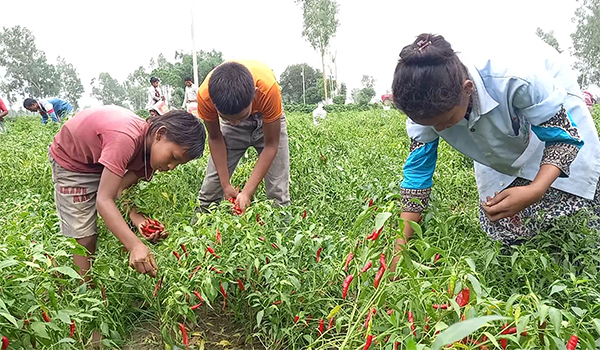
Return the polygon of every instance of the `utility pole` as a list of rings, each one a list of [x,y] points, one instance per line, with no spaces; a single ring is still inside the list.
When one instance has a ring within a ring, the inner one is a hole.
[[[305,93],[305,80],[304,67],[304,63],[302,66],[302,73],[301,71],[302,78],[303,94],[303,104],[306,104]]]
[[[198,75],[197,54],[195,48],[195,40],[194,19],[194,4],[193,0],[190,0],[191,10],[191,31],[192,45],[193,67],[193,74],[194,84],[199,85],[198,79]]]

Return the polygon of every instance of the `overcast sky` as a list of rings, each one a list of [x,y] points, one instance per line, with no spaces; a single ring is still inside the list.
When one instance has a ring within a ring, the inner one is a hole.
[[[150,59],[162,52],[168,60],[173,60],[175,50],[191,50],[191,17],[193,12],[195,20],[196,50],[221,50],[226,59],[259,59],[270,65],[278,77],[288,65],[305,62],[320,68],[320,57],[301,36],[303,21],[301,7],[292,0],[105,0],[101,1],[81,0],[29,0],[26,5],[17,1],[2,0],[2,27],[20,25],[28,28],[35,34],[37,47],[45,51],[50,61],[55,62],[57,56],[63,57],[77,68],[86,91],[81,101],[82,106],[99,104],[89,97],[91,79],[105,71],[121,81],[140,65],[147,66]],[[574,0],[338,0],[340,25],[332,44],[332,51],[337,53],[337,66],[339,81],[348,83],[349,89],[360,86],[360,79],[363,74],[375,76],[378,96],[390,89],[393,72],[400,50],[422,32],[432,32],[444,35],[456,49],[465,52],[481,52],[485,46],[505,42],[533,40],[536,27],[554,31],[562,48],[567,49],[571,46],[570,35],[576,28],[571,19],[579,3]],[[506,52],[517,56],[522,52]]]

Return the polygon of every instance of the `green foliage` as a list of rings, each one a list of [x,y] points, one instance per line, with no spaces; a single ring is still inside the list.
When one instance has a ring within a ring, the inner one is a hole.
[[[84,90],[77,72],[74,67],[59,56],[57,66],[48,63],[45,53],[37,49],[33,33],[25,27],[17,26],[9,28],[4,28],[0,35],[0,66],[5,69],[4,79],[0,84],[0,88],[6,93],[8,101],[12,103],[24,97],[31,96],[36,98],[51,97],[63,97],[77,108],[79,99]]]
[[[337,18],[339,7],[335,0],[296,0],[297,3],[301,3],[303,11],[303,17],[304,21],[303,26],[302,35],[309,43],[312,47],[320,53],[322,62],[322,73],[323,77],[322,84],[324,88],[324,95],[325,101],[328,97],[326,85],[325,64],[324,60],[326,52],[329,47],[331,38],[335,36],[339,22]]]
[[[94,77],[91,82],[92,86],[92,93],[91,95],[99,100],[105,105],[113,105],[124,106],[125,101],[127,97],[125,90],[121,84],[114,78],[111,77],[109,73],[103,72],[102,74],[101,72],[97,81]]]
[[[472,162],[442,142],[430,205],[421,226],[399,219],[399,182],[409,143],[405,128],[406,117],[394,110],[332,112],[316,127],[310,114],[287,112],[290,146],[292,205],[277,209],[267,200],[262,183],[246,215],[233,216],[229,202],[220,203],[211,213],[199,213],[195,225],[189,224],[209,154],[166,173],[156,173],[151,183],[142,182],[125,193],[119,203],[133,201],[142,212],[163,222],[171,233],[167,240],[149,246],[156,257],[163,282],[154,298],[156,279],[140,275],[128,267],[128,255],[100,219],[98,251],[91,274],[97,288],[88,290],[75,275],[71,256],[82,248],[59,234],[59,220],[53,204],[53,185],[46,151],[59,126],[40,127],[38,117],[21,117],[8,121],[9,133],[1,136],[0,161],[0,334],[9,337],[13,349],[66,349],[83,349],[92,330],[100,330],[106,348],[121,348],[136,326],[155,322],[161,330],[153,337],[173,348],[182,348],[177,322],[185,323],[192,335],[204,327],[203,312],[216,312],[247,327],[243,333],[259,340],[267,349],[363,349],[367,333],[375,336],[371,349],[410,349],[428,350],[449,345],[455,349],[500,348],[500,340],[507,339],[507,349],[562,349],[571,334],[579,335],[579,349],[595,349],[600,333],[598,233],[586,229],[586,212],[561,220],[520,247],[503,247],[491,241],[479,228],[478,200]],[[250,149],[233,174],[232,184],[244,186],[255,165],[256,152]],[[395,243],[407,223],[416,229],[415,235],[400,253],[396,273],[389,270]],[[382,253],[389,265],[376,289],[373,284]],[[317,320],[333,316],[332,327],[319,336]],[[456,301],[456,294],[467,286],[471,296],[462,308]],[[353,274],[346,300],[342,299],[342,283],[348,274]],[[198,291],[206,301],[198,311],[189,307],[198,302],[192,291]],[[172,252],[182,252],[179,244],[185,244],[190,254],[177,261]],[[382,224],[383,229],[377,241],[364,238]],[[74,319],[78,327],[74,338],[69,338],[69,321]],[[516,334],[501,334],[505,323],[517,329]],[[223,312],[220,284],[229,296]],[[343,268],[349,252],[355,254],[346,272]],[[374,267],[364,273],[358,273],[368,260]],[[414,334],[407,316],[409,310],[414,314]],[[42,322],[41,309],[48,313],[52,322]],[[204,253],[209,244],[220,258]],[[223,244],[215,243],[216,230],[221,231]],[[434,309],[433,304],[450,304],[449,309]],[[366,315],[376,309],[365,330]],[[238,286],[238,279],[246,286],[243,292]],[[200,269],[190,278],[191,272],[199,265]],[[599,110],[593,110],[598,124]],[[320,248],[320,262],[315,258]]]
[[[318,88],[320,70],[315,69],[304,62],[303,64],[296,64],[288,66],[280,76],[279,83],[281,87],[283,103],[287,104],[294,103],[303,103],[303,82],[302,73],[304,68],[304,87],[306,90],[306,103],[316,103],[324,99],[316,94],[315,95],[314,88]],[[312,88],[314,90],[307,91]]]
[[[375,79],[371,76],[363,75],[361,80],[363,87],[362,89],[353,89],[351,95],[354,103],[361,105],[365,105],[370,103],[370,102],[376,94],[374,87]]]
[[[554,35],[554,31],[545,32],[544,30],[539,27],[536,30],[536,35],[541,38],[544,42],[556,49],[560,54],[564,51],[560,49],[560,46],[555,36]]]
[[[347,88],[345,83],[342,83],[340,87],[338,95],[334,96],[333,101],[334,104],[342,105],[345,104],[346,99],[347,95]]]
[[[578,80],[580,85],[585,88],[591,84],[600,84],[600,0],[583,0],[581,6],[577,10],[573,19],[577,26],[576,32],[570,35],[573,41],[573,54],[578,60],[574,66],[581,72]]]

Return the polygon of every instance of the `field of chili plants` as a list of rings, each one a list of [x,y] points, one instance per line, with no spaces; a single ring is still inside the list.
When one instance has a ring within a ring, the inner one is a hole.
[[[478,226],[477,195],[472,162],[441,142],[432,200],[421,227],[414,225],[417,234],[402,253],[395,273],[388,268],[393,256],[393,240],[401,234],[404,223],[399,217],[398,186],[409,144],[404,127],[405,117],[395,111],[376,110],[346,113],[332,113],[317,127],[309,114],[292,113],[287,117],[290,138],[292,206],[277,210],[266,199],[262,187],[245,216],[232,215],[230,203],[224,202],[210,214],[197,214],[197,222],[190,224],[208,156],[189,163],[129,190],[120,201],[133,201],[144,213],[163,223],[170,234],[166,240],[151,246],[159,264],[158,278],[140,275],[128,267],[128,258],[117,239],[100,223],[98,254],[92,269],[94,289],[81,283],[70,256],[81,249],[74,241],[61,237],[53,201],[51,174],[46,149],[57,129],[50,125],[42,127],[38,118],[21,117],[8,122],[9,133],[0,137],[0,333],[9,349],[83,349],[94,330],[99,330],[106,348],[142,348],[141,344],[129,345],[143,328],[152,326],[143,348],[193,349],[263,348],[272,349],[456,349],[594,349],[600,345],[600,282],[598,242],[600,235],[585,229],[586,213],[563,220],[520,247],[505,247],[490,241]],[[242,343],[212,342],[204,335],[213,323],[205,321],[208,314],[238,326]],[[251,149],[232,178],[233,185],[242,185],[254,166],[255,151]]]

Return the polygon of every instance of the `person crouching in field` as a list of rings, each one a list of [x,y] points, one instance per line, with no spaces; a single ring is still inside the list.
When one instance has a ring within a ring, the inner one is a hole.
[[[437,158],[437,150],[440,137],[457,150],[475,161],[475,172],[480,200],[479,210],[481,228],[493,239],[508,245],[532,238],[538,232],[548,229],[555,219],[586,209],[596,215],[600,215],[600,156],[600,144],[594,123],[586,105],[574,74],[567,64],[561,62],[554,50],[545,46],[504,59],[489,57],[472,65],[458,56],[443,36],[421,33],[413,43],[403,48],[393,78],[393,98],[396,106],[407,115],[407,131],[411,141],[408,157],[404,166],[404,178],[400,187],[404,204],[403,218],[418,222],[429,197]],[[600,230],[600,220],[594,219],[587,224]],[[405,236],[410,237],[413,231],[406,225]],[[396,248],[400,250],[403,240],[399,240]]]
[[[58,123],[67,119],[68,115],[73,111],[73,106],[69,103],[59,98],[52,98],[37,100],[30,98],[26,98],[23,104],[24,108],[32,112],[39,112],[42,117],[42,123],[43,125],[47,124],[49,116],[53,123]]]
[[[139,272],[156,276],[157,265],[149,249],[131,230],[116,206],[115,199],[125,189],[142,179],[150,181],[155,171],[171,171],[178,165],[202,156],[205,143],[205,131],[201,121],[185,111],[175,111],[145,120],[125,108],[114,106],[103,106],[82,111],[63,125],[49,148],[49,159],[51,164],[56,206],[62,234],[75,239],[89,251],[87,256],[74,255],[74,262],[80,269],[79,273],[84,276],[90,267],[92,257],[96,250],[97,234],[97,211],[103,219],[108,229],[114,234],[130,253],[129,264]],[[134,208],[130,208],[129,217],[140,232],[147,219]],[[156,241],[159,237],[158,233],[146,238],[152,242]]]
[[[225,199],[235,198],[235,203],[241,213],[245,212],[257,187],[264,178],[267,198],[274,199],[277,206],[287,206],[290,202],[289,185],[290,179],[288,138],[285,115],[282,106],[281,91],[273,72],[266,64],[258,61],[228,61],[215,68],[206,78],[198,90],[198,115],[203,119],[207,129],[211,156],[208,163],[205,177],[198,197],[202,209],[206,210],[211,203],[221,200],[224,194]],[[255,148],[259,156],[253,171],[241,192],[237,192],[230,183],[231,177],[239,161],[251,145]]]

